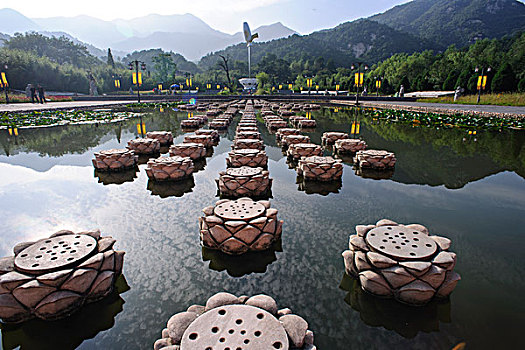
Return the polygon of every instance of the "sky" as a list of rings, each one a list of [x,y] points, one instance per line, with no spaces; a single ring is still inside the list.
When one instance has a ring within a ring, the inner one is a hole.
[[[200,18],[210,25],[215,29],[232,34],[241,30],[242,22],[248,21],[252,28],[271,23],[280,22],[302,34],[307,34],[313,31],[333,27],[343,22],[367,16],[384,11],[396,5],[410,1],[408,0],[190,0],[159,0],[155,1],[119,0],[75,0],[71,1],[57,0],[0,0],[0,7],[12,8],[31,18],[86,15],[106,20],[112,20],[118,18],[129,19],[154,13],[167,15],[190,13]]]

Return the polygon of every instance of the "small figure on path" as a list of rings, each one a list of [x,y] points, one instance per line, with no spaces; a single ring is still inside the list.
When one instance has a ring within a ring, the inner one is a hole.
[[[40,85],[38,85],[38,97],[40,101],[41,104],[44,104],[45,102],[45,97],[44,88]]]
[[[400,86],[399,97],[403,98],[401,97],[404,97],[404,85],[402,85]]]
[[[30,90],[31,102],[34,103],[35,103],[36,93],[36,89],[34,85],[32,83],[30,86]],[[38,101],[37,102],[38,104]]]
[[[365,85],[363,92],[362,91],[362,96],[367,96],[368,95],[367,88]]]

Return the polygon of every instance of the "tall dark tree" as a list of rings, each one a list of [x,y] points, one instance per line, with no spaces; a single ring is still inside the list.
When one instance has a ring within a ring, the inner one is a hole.
[[[506,61],[496,73],[492,80],[491,87],[493,91],[498,92],[506,92],[515,91],[517,83],[514,71],[513,71],[511,66]]]
[[[115,66],[115,64],[113,56],[110,48],[108,48],[107,60],[107,64],[114,68]]]

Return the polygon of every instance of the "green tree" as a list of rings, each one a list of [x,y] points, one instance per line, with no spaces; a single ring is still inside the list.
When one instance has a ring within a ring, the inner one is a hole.
[[[170,53],[160,53],[151,59],[154,63],[154,71],[153,78],[157,80],[157,82],[170,83],[174,77],[177,67],[177,66],[172,57]]]
[[[270,77],[267,73],[263,72],[259,72],[256,76],[256,77],[258,84],[258,88],[261,90],[263,90],[268,87],[268,86],[270,82]]]
[[[506,92],[515,91],[517,86],[516,77],[514,72],[511,67],[509,63],[505,62],[496,73],[492,80],[491,87],[492,91],[499,92]]]
[[[107,64],[113,68],[115,67],[115,64],[113,56],[110,48],[108,48],[107,60]]]

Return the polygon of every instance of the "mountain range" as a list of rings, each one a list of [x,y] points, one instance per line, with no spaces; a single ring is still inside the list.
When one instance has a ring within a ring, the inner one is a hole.
[[[31,19],[14,10],[6,8],[0,10],[0,33],[11,35],[17,32],[37,31],[45,35],[52,35],[59,36],[63,34],[74,41],[85,43],[93,54],[100,56],[96,48],[101,48],[103,53],[109,46],[118,56],[135,51],[153,48],[161,48],[167,51],[174,51],[181,54],[189,60],[196,60],[210,52],[222,49],[245,40],[243,34],[239,32],[232,35],[214,29],[196,16],[190,14],[178,15],[163,15],[153,14],[128,20],[121,19],[106,21],[88,16],[37,18]],[[257,28],[253,31],[258,32],[260,41],[270,41],[297,33],[280,22]]]
[[[252,47],[252,62],[257,63],[265,54],[269,53],[288,60],[313,59],[321,57],[326,61],[331,61],[337,66],[347,66],[353,62],[360,61],[374,63],[387,58],[396,53],[409,53],[426,50],[443,51],[450,45],[465,47],[477,40],[485,38],[497,38],[525,31],[525,4],[516,0],[413,0],[371,17],[344,23],[334,28],[314,32],[308,35],[300,35],[280,22],[252,30],[260,35]],[[137,51],[159,48],[179,54],[191,61],[199,61],[199,67],[204,69],[215,65],[219,55],[228,55],[234,60],[246,60],[246,47],[242,33],[228,34],[214,29],[200,19],[190,14],[178,15],[160,15],[154,14],[129,20],[105,21],[88,16],[41,18],[30,19],[11,9],[1,9],[0,14],[0,33],[11,35],[16,32],[34,31],[57,36],[64,34],[77,43],[85,43],[91,53],[102,58],[109,46],[115,56],[122,56]]]

